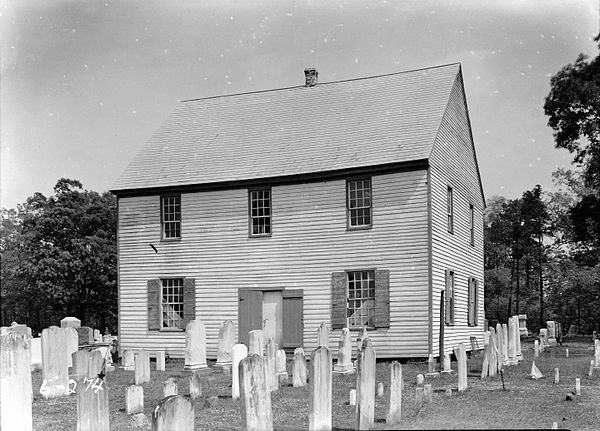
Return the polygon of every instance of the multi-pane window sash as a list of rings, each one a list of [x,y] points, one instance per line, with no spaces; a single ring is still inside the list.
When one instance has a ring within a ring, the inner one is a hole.
[[[478,281],[473,277],[469,277],[468,282],[468,307],[468,324],[471,326],[477,326],[477,322],[478,318],[477,313],[478,291]]]
[[[271,235],[271,194],[270,189],[263,189],[259,190],[250,190],[250,232],[251,236],[264,236]]]
[[[162,279],[161,309],[162,321],[162,328],[177,328],[184,329],[183,324],[184,311],[183,284],[183,279],[177,278],[179,279]]]
[[[347,314],[348,326],[356,328],[365,327],[375,327],[375,271],[370,270],[368,271],[356,271],[347,273]]]
[[[177,195],[175,196],[165,196],[161,198],[162,224],[162,233],[163,239],[180,238],[181,236],[181,197]]]
[[[348,204],[348,226],[351,228],[372,226],[372,216],[371,211],[372,207],[371,190],[371,179],[362,179],[360,180],[350,180],[347,182]]]
[[[447,224],[448,232],[453,233],[453,191],[452,187],[448,186],[447,193]]]
[[[446,271],[445,288],[445,323],[448,325],[454,325],[454,280],[455,276],[453,271],[448,270]]]

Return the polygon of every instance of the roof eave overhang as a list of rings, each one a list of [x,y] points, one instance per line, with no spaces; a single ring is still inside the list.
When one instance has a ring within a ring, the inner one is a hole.
[[[365,166],[345,168],[342,169],[280,176],[233,180],[227,181],[193,184],[187,184],[120,189],[113,189],[109,191],[119,197],[129,197],[155,195],[175,193],[187,193],[253,187],[267,185],[271,186],[344,179],[350,177],[377,175],[416,170],[427,169],[429,165],[429,158]]]

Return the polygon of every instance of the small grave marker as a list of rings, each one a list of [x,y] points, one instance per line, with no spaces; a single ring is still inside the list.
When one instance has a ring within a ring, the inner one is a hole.
[[[164,382],[163,389],[163,398],[165,398],[172,395],[178,395],[178,389],[176,380],[174,377],[170,377]]]
[[[575,395],[579,396],[580,394],[581,396],[581,387],[580,378],[576,378],[575,380],[575,384],[576,390]]]
[[[430,384],[426,384],[423,386],[423,390],[424,400],[426,403],[431,403],[432,401],[432,392],[433,394],[432,385]]]
[[[468,385],[467,378],[467,362],[465,346],[461,342],[461,344],[453,349],[457,358],[458,380],[458,391],[461,392],[467,389]]]
[[[76,329],[81,327],[81,322],[78,318],[74,317],[66,317],[61,320],[60,325],[61,323],[61,328],[64,328],[71,327]]]
[[[390,425],[397,424],[401,421],[401,404],[403,384],[402,383],[403,378],[402,375],[402,366],[398,361],[393,361],[390,365],[390,381],[387,396],[387,406],[386,423]]]
[[[140,350],[135,358],[135,384],[139,385],[143,383],[150,382],[151,377],[150,368],[150,360],[148,352],[141,348]]]
[[[124,370],[129,371],[134,371],[135,369],[135,355],[134,351],[130,350],[124,350],[123,353],[122,362],[122,366]]]
[[[378,382],[377,387],[377,397],[382,398],[384,395],[384,385],[382,382]]]
[[[264,332],[259,329],[255,330],[249,331],[249,338],[248,355],[255,354],[262,356],[264,351]]]
[[[157,351],[156,354],[156,371],[165,371],[166,369],[166,352],[164,351]]]
[[[144,412],[144,402],[143,387],[136,385],[131,385],[127,387],[126,392],[125,402],[126,408],[126,413],[130,415]]]
[[[356,406],[357,398],[356,389],[351,389],[349,393],[349,405],[352,406]]]
[[[198,320],[192,320],[186,325],[185,336],[186,341],[185,354],[185,359],[184,370],[190,370],[207,369],[208,367],[206,359],[206,330],[204,324]]]
[[[189,377],[189,382],[190,396],[192,400],[195,400],[202,396],[202,386],[200,377],[202,376],[200,372],[193,371]]]
[[[559,368],[554,368],[554,384],[559,384],[560,380]]]
[[[232,350],[235,343],[235,325],[232,320],[225,320],[219,328],[217,356],[217,361],[215,365],[216,367],[221,368],[227,367],[228,368],[232,366]]]
[[[319,326],[318,328],[317,335],[317,347],[323,346],[329,348],[329,328],[326,322],[322,322]]]
[[[267,382],[267,386],[270,391],[274,391],[278,389],[278,382],[276,364],[276,358],[278,346],[273,337],[271,337],[267,342],[265,356],[266,361],[265,370]]]
[[[294,350],[293,375],[293,387],[302,387],[306,386],[307,382],[307,369],[305,355],[303,350],[300,346]]]
[[[194,405],[188,398],[181,395],[173,395],[161,400],[153,412],[152,417],[152,431],[169,431],[173,430],[182,431],[194,431]]]
[[[337,362],[334,366],[334,373],[348,374],[353,372],[352,355],[352,343],[351,336],[350,332],[348,328],[343,328],[340,338],[338,348],[338,355]]]

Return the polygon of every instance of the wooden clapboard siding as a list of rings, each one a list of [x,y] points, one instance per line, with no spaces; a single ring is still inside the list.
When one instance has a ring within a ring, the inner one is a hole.
[[[451,352],[453,347],[462,342],[470,349],[469,336],[476,336],[483,347],[484,291],[483,247],[483,212],[484,204],[466,106],[462,81],[460,73],[456,79],[433,149],[430,162],[432,212],[432,330],[432,353],[438,355],[440,292],[445,287],[445,270],[449,269],[455,272],[455,313],[454,326],[445,326],[445,352]],[[468,327],[468,279],[471,275],[479,281],[478,310],[478,326]],[[454,211],[454,234],[449,233],[447,227],[446,199],[448,186],[453,187]],[[470,203],[474,206],[475,246],[471,246],[469,228],[470,215],[469,208]]]
[[[160,203],[158,195],[119,198],[119,261],[121,348],[166,348],[171,356],[183,356],[184,333],[147,331],[146,283],[148,279],[163,277],[190,277],[196,280],[196,316],[207,326],[207,356],[215,358],[219,325],[226,319],[238,320],[238,289],[247,287],[304,289],[304,348],[309,351],[316,347],[317,328],[322,321],[330,322],[331,296],[331,273],[344,270],[377,268],[390,271],[390,327],[369,332],[379,357],[411,357],[427,355],[428,301],[427,297],[428,275],[427,170],[412,171],[373,176],[373,228],[366,230],[346,231],[346,180],[325,181],[272,187],[272,237],[248,238],[248,189],[233,189],[182,194],[182,237],[180,241],[160,242]],[[331,335],[331,346],[336,352],[340,329]],[[150,242],[159,250],[156,254],[150,246]]]

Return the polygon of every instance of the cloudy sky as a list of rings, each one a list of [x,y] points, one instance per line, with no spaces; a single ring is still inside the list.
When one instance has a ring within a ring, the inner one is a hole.
[[[501,195],[514,198],[537,184],[551,188],[551,172],[558,166],[569,166],[571,156],[554,148],[552,134],[542,110],[551,75],[582,53],[595,56],[599,53],[592,39],[599,31],[599,0],[484,1],[480,0],[432,1],[131,1],[1,0],[1,206],[11,208],[37,191],[49,195],[58,178],[66,177],[80,180],[88,190],[107,191],[136,152],[172,111],[178,100],[302,85],[305,66],[317,66],[321,82],[369,76],[457,62],[462,63],[471,122],[486,196]]]

